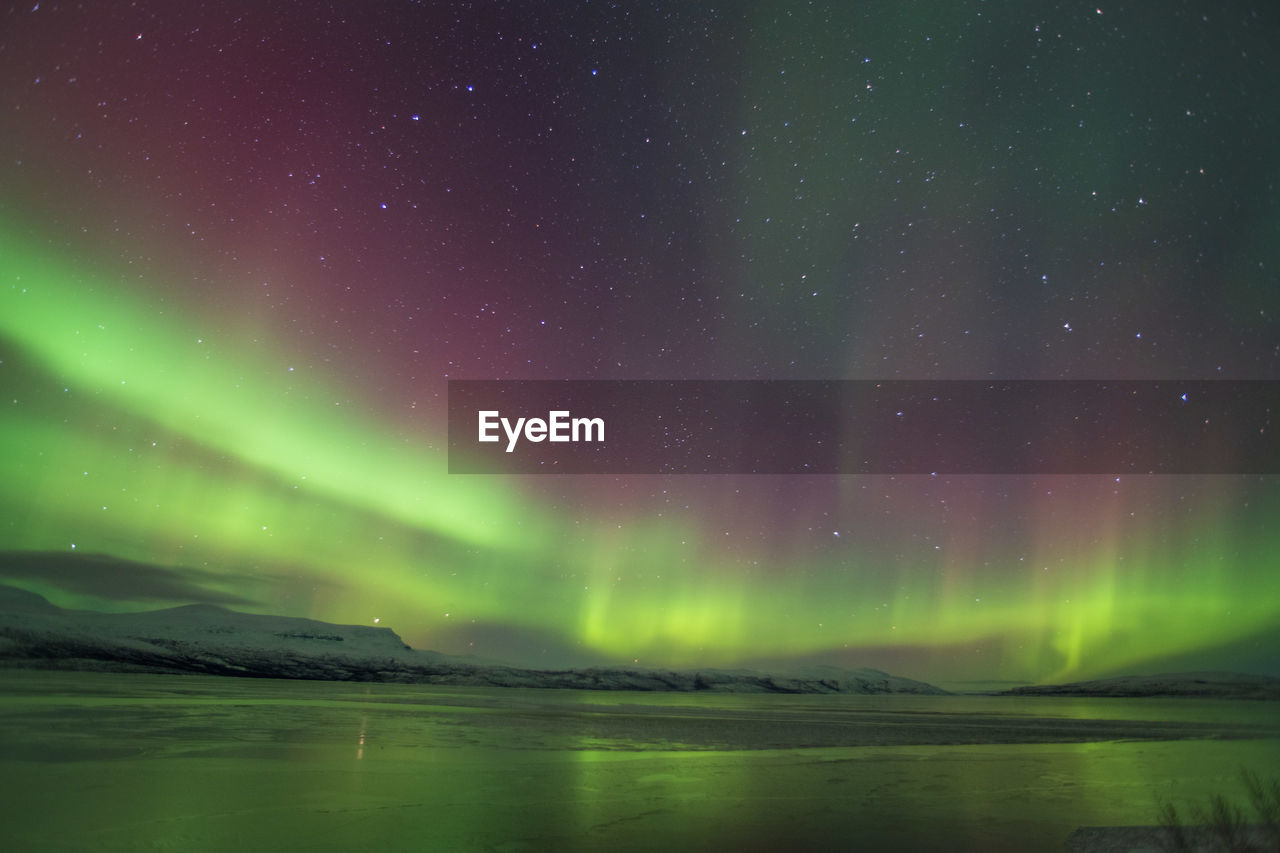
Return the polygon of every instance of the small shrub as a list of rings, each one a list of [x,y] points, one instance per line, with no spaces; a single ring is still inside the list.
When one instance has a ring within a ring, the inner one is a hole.
[[[1265,782],[1253,771],[1243,771],[1242,778],[1248,792],[1250,801],[1267,842],[1273,850],[1280,851],[1280,779],[1274,778]]]
[[[1173,803],[1162,799],[1158,803],[1158,819],[1163,831],[1162,846],[1166,853],[1193,853],[1197,851],[1220,851],[1224,853],[1280,853],[1280,779],[1264,780],[1252,771],[1245,770],[1240,774],[1253,812],[1251,816],[1220,793],[1213,795],[1206,804],[1191,807],[1187,822]]]

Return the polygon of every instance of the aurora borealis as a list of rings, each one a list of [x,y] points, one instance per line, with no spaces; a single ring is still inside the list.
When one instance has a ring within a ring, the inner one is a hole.
[[[208,600],[262,612],[393,627],[412,646],[536,664],[623,661],[684,668],[788,661],[873,665],[914,678],[1042,681],[1181,667],[1276,671],[1280,624],[1280,496],[1274,476],[977,476],[449,476],[445,460],[446,379],[1280,379],[1278,13],[1241,3],[1125,7],[1004,3],[786,4],[151,4],[83,8],[44,1],[0,11],[0,551],[0,578],[71,607],[134,609]]]

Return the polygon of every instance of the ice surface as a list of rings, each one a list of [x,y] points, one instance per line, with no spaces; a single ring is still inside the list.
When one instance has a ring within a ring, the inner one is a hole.
[[[760,695],[560,691],[11,670],[0,674],[0,825],[14,850],[558,850],[1060,850],[1076,827],[1151,824],[1157,795],[1192,801],[1234,787],[1241,767],[1265,773],[1280,765],[1280,726],[1269,702],[936,696]]]

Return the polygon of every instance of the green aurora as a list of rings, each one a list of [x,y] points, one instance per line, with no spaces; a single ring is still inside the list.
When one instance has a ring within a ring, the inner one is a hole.
[[[1067,478],[1022,517],[1019,550],[993,517],[957,526],[932,560],[898,556],[868,535],[844,550],[762,548],[748,561],[721,541],[732,537],[713,523],[675,520],[648,505],[624,520],[555,511],[532,479],[448,475],[439,427],[414,433],[347,402],[349,390],[288,367],[306,354],[255,343],[250,329],[211,336],[189,307],[96,266],[68,261],[10,230],[0,243],[0,332],[8,387],[0,458],[1,546],[5,550],[97,554],[198,573],[207,587],[256,599],[260,611],[392,627],[414,646],[467,652],[466,638],[499,625],[553,639],[603,659],[676,666],[702,666],[829,654],[908,653],[923,670],[1049,680],[1117,673],[1172,656],[1245,642],[1280,625],[1280,534],[1268,521],[1279,507],[1271,482],[1258,478],[1200,478],[1189,500],[1158,478]],[[107,602],[28,579],[20,582],[64,605],[129,609],[158,604],[127,596]],[[907,488],[913,478],[843,478],[836,482],[852,512],[869,481],[875,491]],[[1130,496],[1145,491],[1166,495],[1163,511]]]

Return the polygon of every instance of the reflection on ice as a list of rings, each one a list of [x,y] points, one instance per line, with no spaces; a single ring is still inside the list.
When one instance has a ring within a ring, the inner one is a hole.
[[[1231,787],[1242,767],[1264,772],[1280,763],[1280,727],[1270,703],[1250,702],[986,697],[615,694],[225,679],[212,677],[18,672],[0,672],[0,778],[23,780],[0,799],[0,819],[18,849],[355,849],[721,849],[754,850],[862,845],[867,848],[1001,850],[1059,846],[1075,827],[1152,823],[1156,795],[1192,801]]]

